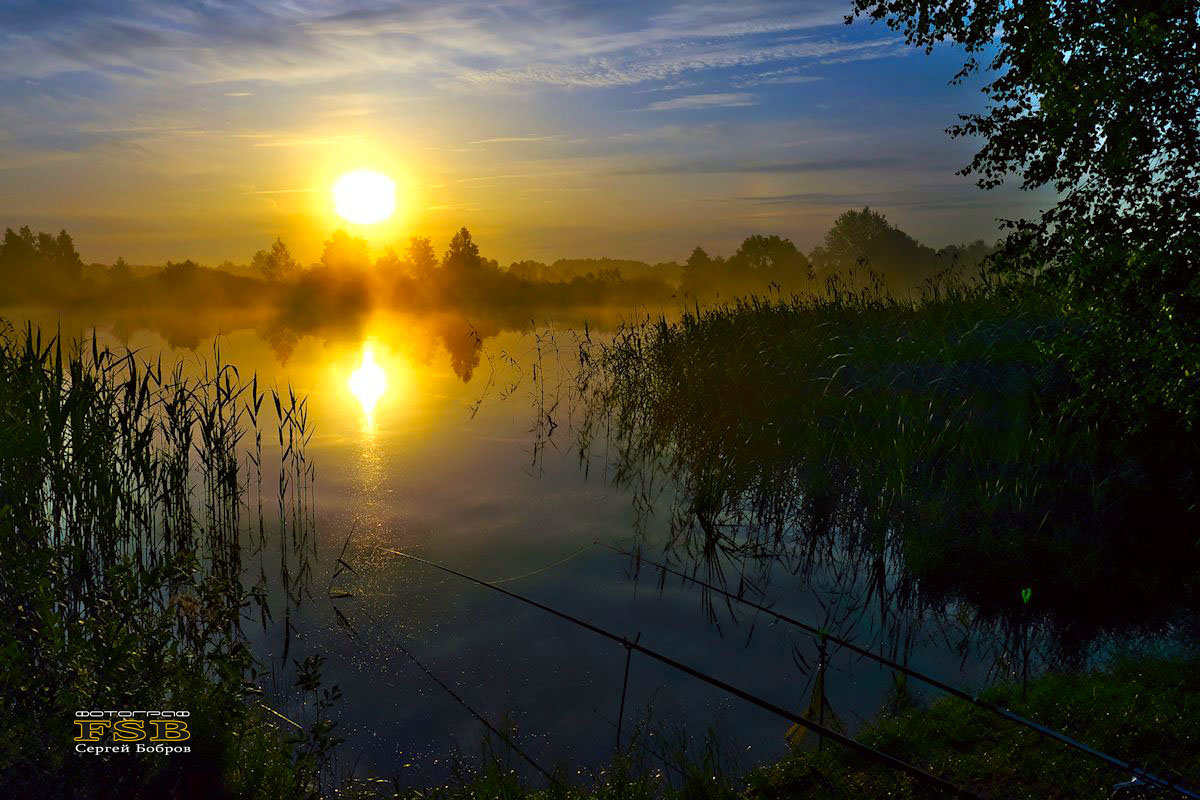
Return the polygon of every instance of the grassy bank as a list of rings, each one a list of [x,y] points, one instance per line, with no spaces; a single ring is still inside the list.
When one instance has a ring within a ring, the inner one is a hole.
[[[285,734],[260,703],[262,684],[241,627],[269,614],[263,582],[248,587],[243,577],[256,565],[265,582],[262,431],[270,407],[285,458],[278,484],[279,525],[304,546],[280,556],[291,596],[299,596],[305,571],[303,497],[312,472],[303,460],[303,405],[290,396],[272,398],[216,357],[199,377],[86,343],[73,346],[33,330],[0,332],[0,609],[0,732],[0,783],[6,796],[83,797],[305,797],[320,790],[325,757],[334,742],[320,697],[311,725]],[[93,754],[76,752],[77,710],[188,710],[189,753]],[[321,692],[315,660],[300,668],[297,693]]]
[[[1192,659],[1143,658],[1118,661],[1106,670],[1080,674],[1049,674],[1031,682],[1024,698],[1020,684],[995,686],[982,697],[1107,752],[1137,763],[1153,773],[1195,787],[1200,777],[1200,661]],[[1114,784],[1131,778],[1099,761],[953,698],[942,699],[923,709],[913,709],[882,717],[859,733],[859,740],[928,769],[991,798],[1065,798],[1106,797]],[[829,745],[820,752],[804,753],[753,773],[746,796],[758,798],[809,797],[817,798],[938,796],[882,769],[868,768],[837,747]]]
[[[645,739],[639,741],[653,752],[627,751],[609,767],[569,778],[561,772],[556,785],[533,788],[517,777],[512,760],[493,750],[481,768],[462,770],[447,786],[395,794],[411,800],[460,800],[465,798],[643,800],[780,800],[799,797],[826,800],[853,798],[934,798],[946,795],[828,742],[819,750],[811,745],[764,766],[739,770],[727,743],[711,739],[694,746],[650,746]],[[1053,728],[1065,731],[1092,746],[1135,762],[1158,775],[1195,787],[1200,778],[1200,662],[1194,658],[1145,657],[1118,660],[1102,670],[1072,674],[1049,674],[1032,681],[1024,693],[1019,685],[997,685],[982,697]],[[964,788],[995,800],[1038,800],[1109,797],[1112,786],[1131,777],[1085,755],[954,698],[946,697],[925,706],[890,711],[864,726],[855,738],[942,776]]]

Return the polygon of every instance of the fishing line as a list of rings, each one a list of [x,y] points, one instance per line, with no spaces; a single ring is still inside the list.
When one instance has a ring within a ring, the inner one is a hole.
[[[630,649],[635,650],[651,658],[712,686],[850,748],[886,765],[961,797],[982,800],[980,796],[958,786],[943,778],[805,718],[798,714],[629,639],[539,602],[440,564],[392,548],[380,547],[382,551],[431,567],[495,591],[549,613]]]
[[[1186,797],[1200,799],[1200,795],[1170,780],[1156,776],[1131,763],[1107,754],[1068,736],[923,673],[818,628],[718,587],[666,565],[597,540],[597,544],[624,556],[636,558],[667,573],[672,574],[801,629],[813,635],[827,640],[944,691],[952,695],[1060,742],[1156,785],[1176,791]]]
[[[428,677],[456,701],[490,732],[498,737],[502,742],[513,750],[552,784],[561,785],[558,780],[527,753],[508,736],[496,727],[470,705],[451,687],[442,680],[407,648],[400,641],[398,636],[392,635],[391,639],[397,648]]]
[[[598,542],[595,542],[581,547],[573,553],[561,559],[537,569],[520,575],[487,581],[487,583],[494,585],[512,582],[537,575],[559,566],[572,560],[587,551],[597,546]]]

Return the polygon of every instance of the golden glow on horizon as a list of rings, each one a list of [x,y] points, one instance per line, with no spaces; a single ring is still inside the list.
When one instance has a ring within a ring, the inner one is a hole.
[[[355,224],[374,224],[386,220],[392,216],[396,208],[396,184],[391,178],[374,171],[361,169],[343,174],[333,185],[332,192],[335,212],[344,219]]]
[[[368,426],[372,423],[375,408],[387,389],[387,377],[385,371],[375,360],[373,347],[370,342],[365,342],[363,346],[360,366],[351,375],[348,382],[349,390],[358,400],[365,415]]]

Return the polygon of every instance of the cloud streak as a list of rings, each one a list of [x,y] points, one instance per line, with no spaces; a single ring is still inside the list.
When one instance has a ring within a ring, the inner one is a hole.
[[[706,94],[689,95],[651,103],[645,110],[656,111],[691,110],[717,108],[732,108],[750,106],[755,104],[755,98],[747,93],[712,93]]]

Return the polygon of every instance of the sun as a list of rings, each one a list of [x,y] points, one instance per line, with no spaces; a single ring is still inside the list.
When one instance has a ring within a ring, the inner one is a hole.
[[[334,207],[337,214],[344,219],[355,224],[372,224],[384,221],[394,214],[396,203],[396,185],[392,179],[375,171],[361,169],[346,173],[337,179],[332,188]]]

